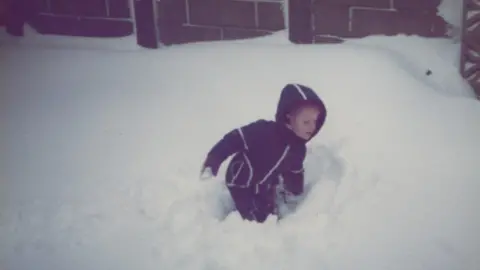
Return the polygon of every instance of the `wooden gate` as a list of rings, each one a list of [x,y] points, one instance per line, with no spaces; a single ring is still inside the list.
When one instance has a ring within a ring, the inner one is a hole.
[[[480,0],[464,0],[463,17],[462,45],[461,58],[461,73],[463,76],[470,84],[474,88],[478,98],[480,98]]]

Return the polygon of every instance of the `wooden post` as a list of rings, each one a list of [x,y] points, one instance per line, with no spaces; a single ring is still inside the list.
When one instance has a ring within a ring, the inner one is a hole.
[[[135,25],[136,27],[137,44],[143,47],[148,48],[158,48],[158,33],[156,19],[156,12],[154,2],[156,0],[134,0]]]
[[[460,37],[461,41],[460,63],[459,68],[459,70],[463,77],[464,75],[465,65],[466,59],[465,55],[466,51],[466,46],[464,42],[463,41],[467,31],[466,30],[466,25],[467,5],[467,1],[469,0],[462,0],[463,7],[462,8],[462,25]]]
[[[461,53],[461,75],[468,81],[475,91],[478,99],[480,99],[480,57],[478,56],[480,53],[480,39],[477,33],[480,31],[479,23],[480,23],[480,2],[471,0],[464,0],[463,21]]]
[[[294,43],[303,44],[309,44],[313,43],[314,39],[313,35],[312,18],[312,0],[288,0],[288,9],[289,13],[288,17],[289,35],[289,40]]]

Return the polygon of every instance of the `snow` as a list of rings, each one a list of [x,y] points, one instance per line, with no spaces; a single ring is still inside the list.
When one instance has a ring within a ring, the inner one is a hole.
[[[118,40],[78,39],[30,34],[24,39],[15,39],[0,35],[2,63],[0,109],[1,140],[0,195],[0,269],[275,269],[318,269],[323,270],[376,269],[446,269],[476,270],[480,268],[479,213],[480,172],[477,158],[480,151],[480,103],[475,99],[471,88],[458,76],[458,44],[446,39],[426,39],[412,36],[376,37],[348,41],[344,44],[294,45],[285,40],[285,31],[270,36],[251,40],[200,43],[149,50],[136,47],[133,37]],[[223,134],[233,128],[260,118],[273,119],[280,89],[288,82],[298,82],[311,86],[325,101],[329,114],[324,128],[309,145],[306,163],[307,194],[297,199],[298,205],[282,205],[284,217],[279,223],[273,216],[264,225],[242,221],[236,212],[231,212],[232,205],[222,181],[226,163],[215,181],[202,182],[197,178],[204,155]]]
[[[439,6],[438,7],[438,15],[440,16],[447,22],[453,26],[460,29],[463,23],[463,2],[465,1],[453,0],[442,0]]]

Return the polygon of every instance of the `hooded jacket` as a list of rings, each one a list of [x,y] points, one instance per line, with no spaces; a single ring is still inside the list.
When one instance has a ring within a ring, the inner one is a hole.
[[[324,103],[311,88],[298,84],[287,84],[282,90],[275,115],[275,122],[261,119],[230,131],[210,149],[203,167],[210,167],[214,175],[217,175],[220,166],[230,155],[235,154],[227,168],[225,181],[228,187],[253,188],[255,194],[270,194],[282,178],[285,189],[296,195],[302,194],[304,185],[303,164],[306,154],[306,143],[318,133],[326,120],[326,109]],[[287,114],[297,107],[307,103],[314,104],[320,111],[315,130],[309,140],[302,139],[286,126],[287,120]]]

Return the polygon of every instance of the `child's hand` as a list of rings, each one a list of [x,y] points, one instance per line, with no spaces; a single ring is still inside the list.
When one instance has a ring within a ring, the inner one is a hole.
[[[212,172],[212,169],[209,167],[204,167],[201,172],[200,177],[200,179],[204,181],[209,180],[213,178],[214,178],[214,176]]]

